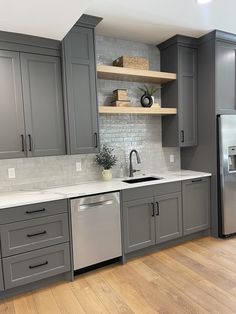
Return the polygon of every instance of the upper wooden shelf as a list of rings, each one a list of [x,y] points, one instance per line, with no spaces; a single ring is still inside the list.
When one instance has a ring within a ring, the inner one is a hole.
[[[108,114],[140,114],[157,115],[161,116],[162,115],[176,115],[177,113],[177,109],[175,108],[164,108],[156,107],[154,106],[150,108],[138,107],[131,107],[133,106],[127,107],[105,106],[99,106],[99,113]]]
[[[129,68],[119,67],[104,65],[97,65],[97,70],[98,78],[104,79],[117,80],[133,81],[140,82],[146,82],[160,84],[166,83],[170,81],[176,80],[176,74],[174,73],[162,72],[145,70],[133,69]]]

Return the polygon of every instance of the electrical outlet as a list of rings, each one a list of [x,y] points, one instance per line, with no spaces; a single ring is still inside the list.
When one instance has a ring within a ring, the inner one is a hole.
[[[76,172],[82,171],[82,166],[81,161],[77,161],[76,164]]]
[[[15,179],[16,178],[15,169],[16,168],[8,168],[8,178],[11,179]]]
[[[171,154],[170,157],[170,163],[174,163],[175,161],[175,155]]]

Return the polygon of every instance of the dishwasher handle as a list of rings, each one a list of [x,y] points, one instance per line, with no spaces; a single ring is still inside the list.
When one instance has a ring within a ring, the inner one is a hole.
[[[105,205],[109,205],[113,204],[113,200],[107,200],[103,201],[95,202],[93,203],[80,205],[78,211],[84,211],[84,210],[96,207]]]

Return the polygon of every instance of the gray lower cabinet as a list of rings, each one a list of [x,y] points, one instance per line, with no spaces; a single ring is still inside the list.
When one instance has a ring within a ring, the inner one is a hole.
[[[62,90],[61,71],[60,58],[56,57],[32,54],[21,53],[21,64],[24,106],[25,110],[25,115],[27,150],[28,156],[44,156],[65,154],[65,139],[64,120],[63,103]]]
[[[123,208],[124,230],[124,246],[125,253],[127,253],[141,249],[155,244],[155,228],[154,205],[154,201],[152,197],[147,198],[126,202],[123,203]]]
[[[171,147],[175,146],[180,147],[191,147],[197,145],[197,44],[196,39],[184,36],[177,35],[157,46],[161,52],[161,70],[164,71],[177,73],[177,80],[164,85],[163,85],[161,93],[163,107],[176,107],[178,110],[178,115],[174,116],[166,116],[162,118],[162,144],[166,147]]]
[[[0,258],[0,291],[3,291],[4,289],[3,276],[2,265],[2,261]]]
[[[2,251],[2,257],[10,256],[16,254],[23,253],[32,250],[69,241],[68,220],[67,214],[61,214],[59,215],[46,217],[13,223],[0,226],[1,241]]]
[[[22,96],[21,83],[20,60],[20,54],[17,52],[0,50],[0,123],[0,158],[8,158],[25,157],[26,155],[24,144],[25,131],[24,118],[24,112]]]
[[[70,260],[69,245],[70,244],[66,243],[22,254],[16,255],[11,257],[3,258],[3,264],[4,276],[5,288],[8,289],[19,286],[34,282],[38,280],[46,278],[60,274],[70,270]]]
[[[210,182],[209,178],[202,178],[200,179],[188,180],[183,182],[182,185],[183,209],[183,231],[184,235],[192,234],[193,233],[207,229],[210,227]]]
[[[97,96],[96,77],[95,44],[94,46],[94,29],[80,26],[74,26],[70,32],[66,36],[63,41],[64,83],[66,100],[67,126],[68,135],[67,138],[68,150],[71,154],[90,153],[98,152],[99,148],[98,110]]]
[[[182,204],[181,193],[179,192],[154,197],[144,198],[126,202],[123,203],[123,215],[124,237],[124,249],[125,253],[129,253],[141,249],[160,243],[181,237],[182,235]]]
[[[157,206],[156,217],[156,243],[160,243],[164,242],[181,237],[182,235],[182,204],[181,193],[173,193],[157,197],[155,200]]]

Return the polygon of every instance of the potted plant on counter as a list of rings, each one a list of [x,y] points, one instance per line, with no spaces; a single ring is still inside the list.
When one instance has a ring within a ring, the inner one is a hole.
[[[112,179],[112,175],[111,168],[116,164],[117,160],[116,156],[112,154],[113,150],[106,145],[103,145],[100,152],[96,155],[96,159],[95,159],[98,165],[103,167],[102,176],[103,180],[108,181]]]

